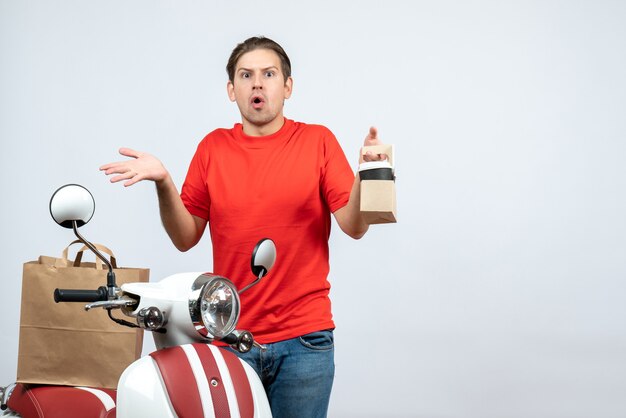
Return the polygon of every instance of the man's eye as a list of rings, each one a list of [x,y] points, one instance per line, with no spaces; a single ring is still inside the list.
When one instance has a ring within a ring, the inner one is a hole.
[[[267,78],[275,76],[275,72],[273,71],[267,71],[266,73],[266,77],[269,77]]]
[[[241,73],[241,77],[244,78],[250,78],[250,73],[243,72],[245,73]]]

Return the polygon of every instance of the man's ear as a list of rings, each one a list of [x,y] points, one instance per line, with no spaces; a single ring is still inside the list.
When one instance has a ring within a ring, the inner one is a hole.
[[[231,101],[231,102],[235,102],[236,100],[233,83],[229,80],[227,83],[227,90],[228,96]]]
[[[293,81],[292,77],[288,77],[286,81],[285,82],[285,87],[284,85],[285,91],[285,99],[289,99],[292,93],[293,85]]]

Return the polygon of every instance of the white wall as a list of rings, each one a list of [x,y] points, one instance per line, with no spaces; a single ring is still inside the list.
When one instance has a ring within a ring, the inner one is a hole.
[[[97,167],[115,159],[118,146],[134,147],[160,156],[180,186],[197,142],[210,130],[238,122],[238,109],[226,97],[224,63],[235,44],[251,35],[264,34],[280,41],[292,58],[296,90],[285,111],[288,117],[330,126],[353,161],[370,124],[378,126],[383,140],[397,145],[399,224],[373,227],[364,240],[355,242],[335,231],[331,237],[333,300],[337,326],[337,372],[330,417],[626,417],[626,220],[626,80],[626,5],[618,1],[541,2],[455,1],[434,2],[382,1],[313,2],[191,1],[44,1],[0,0],[0,184],[3,195],[0,206],[1,280],[0,383],[15,378],[22,263],[41,254],[56,255],[73,238],[49,219],[48,198],[59,185],[76,181],[90,188],[97,201],[96,217],[84,229],[85,236],[113,247],[122,265],[151,267],[153,281],[177,271],[211,270],[209,237],[189,253],[178,254],[161,229],[153,186],[145,183],[129,189],[109,184]]]

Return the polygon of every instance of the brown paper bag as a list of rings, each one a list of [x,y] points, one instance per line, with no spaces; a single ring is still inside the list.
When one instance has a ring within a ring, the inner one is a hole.
[[[395,176],[393,173],[393,145],[384,144],[372,146],[362,147],[360,155],[360,163],[359,176],[361,177],[360,184],[360,212],[366,224],[397,223],[397,208],[396,197]],[[375,163],[364,163],[363,156],[369,151],[378,154],[383,154],[387,155],[387,159],[386,163],[388,168],[373,170],[367,169],[366,165]]]
[[[107,268],[100,262],[82,262],[82,252],[88,250],[84,246],[77,254],[75,261],[68,260],[68,246],[63,252],[61,258],[41,256],[38,260],[24,263],[23,273],[17,381],[23,383],[48,384],[115,388],[124,369],[142,354],[143,331],[119,325],[109,319],[106,309],[84,310],[85,303],[55,303],[53,297],[54,288],[75,289],[95,289],[106,284]],[[116,261],[109,249],[98,245],[99,249],[110,255],[118,286],[128,282],[148,282],[149,269],[131,268],[115,268]],[[123,317],[120,312],[113,310],[113,316]]]

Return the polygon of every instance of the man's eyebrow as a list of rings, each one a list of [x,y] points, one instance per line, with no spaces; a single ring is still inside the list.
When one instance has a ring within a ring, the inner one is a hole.
[[[261,68],[261,71],[265,71],[273,69],[278,71],[278,67],[272,65],[272,66]],[[253,71],[253,69],[245,68],[246,67],[241,67],[237,69],[237,72],[246,71]]]

